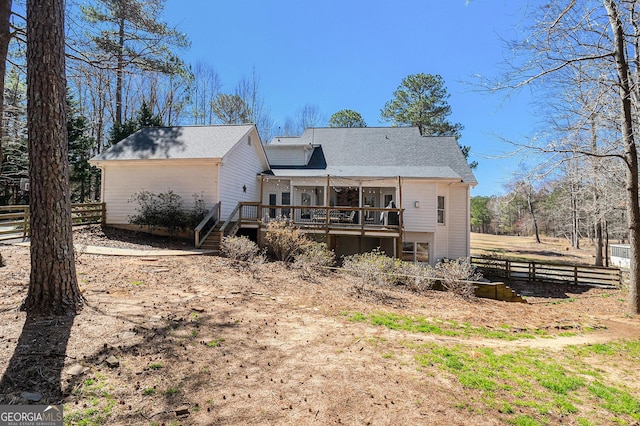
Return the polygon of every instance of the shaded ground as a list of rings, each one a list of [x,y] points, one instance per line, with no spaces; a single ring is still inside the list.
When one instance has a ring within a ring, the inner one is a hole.
[[[59,378],[46,369],[47,348],[35,348],[33,364],[9,371],[13,381],[2,390],[0,404],[26,403],[23,392],[43,394],[39,403],[64,402],[67,423],[132,425],[171,424],[510,424],[521,413],[538,418],[542,424],[574,423],[580,414],[591,419],[592,424],[607,424],[610,412],[596,407],[588,398],[579,407],[580,413],[565,417],[554,411],[543,414],[524,406],[514,413],[487,404],[485,393],[461,384],[453,375],[433,365],[417,364],[417,358],[428,347],[467,348],[472,354],[484,347],[499,351],[542,348],[564,354],[569,345],[612,342],[621,339],[639,340],[639,320],[625,316],[625,292],[620,290],[582,289],[578,293],[568,286],[539,290],[528,305],[483,300],[465,301],[447,293],[428,291],[418,294],[400,288],[357,292],[351,279],[335,274],[309,280],[279,264],[268,264],[249,269],[235,266],[226,259],[208,256],[143,258],[112,257],[82,254],[76,259],[80,285],[87,300],[87,308],[72,321]],[[0,247],[8,265],[0,270],[0,371],[5,373],[13,354],[29,345],[21,335],[26,316],[15,309],[27,293],[29,250],[21,247]],[[438,324],[456,323],[480,330],[471,336],[454,336],[393,329],[365,321],[352,321],[355,313],[367,315],[378,312],[425,318]],[[636,363],[617,357],[608,378],[640,394]],[[502,330],[514,335],[539,333],[545,338],[511,340],[487,338],[482,333]],[[102,237],[95,229],[96,239],[84,235],[84,244],[97,244]],[[127,243],[147,248],[151,244],[141,238]],[[48,351],[52,357],[59,353],[54,344]]]

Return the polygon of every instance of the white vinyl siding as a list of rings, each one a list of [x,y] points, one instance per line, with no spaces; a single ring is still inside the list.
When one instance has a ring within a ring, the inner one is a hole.
[[[255,143],[259,143],[259,139],[256,133],[252,131],[251,138],[254,144],[248,145],[248,134],[238,142],[225,156],[220,167],[220,175],[219,186],[222,214],[222,219],[226,220],[238,203],[242,201],[249,202],[255,202],[259,201],[260,188],[260,180],[257,176],[260,172],[264,171],[266,165],[261,162]],[[246,187],[246,192],[242,189]]]
[[[185,208],[191,208],[194,204],[194,193],[205,201],[206,208],[211,208],[217,201],[217,167],[214,160],[183,161],[169,160],[149,160],[144,162],[134,161],[112,161],[104,166],[102,177],[103,181],[103,200],[106,204],[106,224],[128,224],[130,216],[136,213],[137,203],[129,201],[134,194],[140,191],[147,191],[158,194],[170,190],[182,197]]]
[[[436,184],[418,180],[410,180],[404,179],[402,182],[402,201],[404,210],[403,217],[403,223],[406,232],[436,232]],[[416,202],[418,202],[418,207],[416,207]]]
[[[450,184],[437,184],[437,193],[434,197],[432,212],[436,217],[435,221],[437,221],[437,197],[441,196],[445,198],[445,224],[437,224],[435,236],[435,246],[434,255],[437,260],[444,258],[453,258],[449,250],[449,230],[452,225],[448,219],[448,213],[450,210],[449,204],[450,200],[449,192]]]
[[[454,258],[465,257],[469,256],[469,234],[470,230],[469,225],[469,211],[468,207],[469,201],[468,186],[452,185],[449,189],[449,199],[447,216],[450,226],[448,227],[449,231],[449,257]]]
[[[270,146],[265,146],[265,151],[269,160],[270,164],[281,166],[302,166],[307,164],[311,153],[313,150],[309,149],[307,145],[299,145],[293,146],[289,145],[281,146]]]

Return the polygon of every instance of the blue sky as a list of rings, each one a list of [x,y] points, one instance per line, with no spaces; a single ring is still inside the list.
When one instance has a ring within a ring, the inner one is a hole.
[[[334,112],[347,108],[360,112],[369,126],[389,125],[380,121],[380,110],[407,75],[419,73],[441,74],[451,97],[448,101],[453,111],[450,120],[465,125],[461,144],[472,146],[471,159],[480,162],[475,172],[479,183],[471,195],[501,195],[519,161],[516,157],[502,158],[513,147],[500,140],[505,139],[520,141],[532,135],[536,127],[536,119],[533,115],[531,93],[525,90],[507,98],[505,93],[491,94],[477,90],[477,76],[495,78],[501,75],[505,53],[502,39],[514,39],[522,19],[521,2],[501,0],[404,0],[400,2],[373,0],[327,0],[320,2],[293,0],[166,0],[165,20],[187,34],[193,46],[182,54],[186,62],[206,61],[216,68],[223,84],[222,91],[231,91],[242,76],[249,76],[254,66],[258,73],[265,102],[277,124],[306,104],[316,104],[327,119]]]

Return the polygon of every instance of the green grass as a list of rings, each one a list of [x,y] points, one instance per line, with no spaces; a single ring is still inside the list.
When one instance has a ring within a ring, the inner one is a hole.
[[[152,363],[148,365],[148,368],[152,370],[158,370],[164,367],[162,363]]]
[[[145,388],[143,391],[143,395],[148,396],[155,394],[156,390],[157,389],[151,388]]]
[[[496,411],[507,417],[506,421],[512,425],[547,424],[537,416],[559,415],[563,417],[580,415],[580,407],[590,404],[597,406],[599,410],[605,410],[626,424],[631,420],[640,420],[640,400],[621,385],[605,384],[601,373],[587,363],[590,355],[596,354],[604,358],[601,363],[612,357],[629,356],[633,359],[640,347],[640,341],[602,345],[587,345],[583,347],[576,347],[561,353],[550,353],[540,350],[522,349],[506,353],[497,353],[491,348],[472,349],[463,345],[447,346],[432,343],[405,347],[416,351],[414,357],[421,371],[433,373],[433,369],[439,370],[456,378],[460,385],[472,392],[479,392],[479,396],[475,399],[485,405],[484,409]],[[582,424],[591,424],[582,416]],[[517,411],[518,417],[513,417]]]
[[[596,382],[588,387],[589,392],[594,396],[599,399],[602,407],[615,414],[625,414],[630,416],[636,420],[640,420],[640,401],[634,397],[629,393],[604,384],[599,382]]]
[[[74,397],[85,402],[84,408],[80,410],[73,410],[68,406],[64,406],[64,425],[93,426],[109,424],[109,417],[112,413],[113,409],[116,405],[115,397],[108,391],[105,375],[98,373],[92,378],[88,378],[83,381],[81,386],[76,387],[73,392]]]
[[[501,325],[498,329],[491,329],[483,327],[476,327],[467,322],[463,323],[458,323],[454,321],[447,321],[435,319],[430,319],[420,316],[405,316],[387,312],[376,312],[368,315],[360,312],[343,312],[342,315],[347,316],[349,321],[354,322],[365,322],[377,326],[382,326],[392,330],[397,330],[417,333],[421,333],[455,337],[480,337],[493,339],[506,340],[531,339],[537,335],[543,337],[548,337],[547,331],[539,330],[514,331],[512,327],[505,324]]]
[[[217,347],[222,345],[223,342],[224,344],[225,339],[223,338],[218,338],[208,342],[207,345],[209,347]]]
[[[134,285],[139,286],[143,285],[143,282],[141,281],[131,281],[131,284]]]
[[[169,387],[165,392],[166,395],[169,396],[173,396],[179,393],[180,392],[178,388],[174,387]]]

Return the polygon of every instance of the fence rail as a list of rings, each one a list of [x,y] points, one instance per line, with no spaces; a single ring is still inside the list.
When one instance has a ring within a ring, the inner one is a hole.
[[[607,286],[620,287],[622,280],[622,271],[618,268],[611,268],[553,263],[521,261],[480,257],[472,257],[471,262],[487,277],[501,278],[506,280],[535,282],[566,283],[577,285]]]
[[[25,205],[14,205],[10,206],[0,206],[0,240],[4,240],[20,238],[25,238],[30,235],[29,222],[29,206]],[[72,221],[73,225],[81,225],[97,223],[103,223],[105,216],[105,203],[74,203],[71,207]]]

